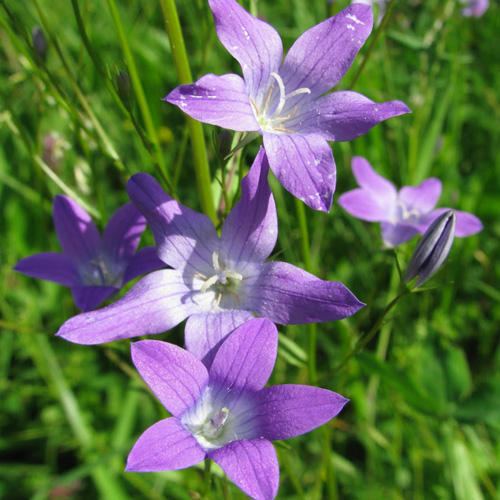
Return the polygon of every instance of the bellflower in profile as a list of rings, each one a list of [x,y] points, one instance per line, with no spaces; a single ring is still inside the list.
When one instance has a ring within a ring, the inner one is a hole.
[[[444,208],[434,209],[441,193],[441,182],[435,178],[427,179],[417,186],[406,186],[398,191],[392,183],[375,172],[367,160],[361,157],[353,157],[352,166],[353,173],[360,187],[340,196],[339,203],[348,213],[362,220],[381,223],[382,237],[385,246],[394,247],[410,239],[417,234],[424,233],[432,222],[440,215],[449,209]],[[464,237],[474,234],[482,230],[482,223],[475,215],[466,212],[455,211],[456,221],[455,237]]]
[[[351,65],[357,53],[371,32],[373,23],[371,7],[360,4],[355,4],[303,33],[292,46],[284,60],[281,39],[273,27],[249,14],[234,0],[209,0],[219,39],[226,49],[241,65],[244,79],[235,74],[205,75],[194,84],[178,86],[165,99],[192,117],[203,122],[238,131],[259,132],[262,136],[271,169],[286,190],[315,210],[330,210],[336,182],[336,169],[331,149],[327,141],[347,141],[358,137],[383,120],[409,112],[407,106],[399,101],[376,103],[356,92],[342,91],[325,94],[340,81]]]
[[[74,300],[79,309],[86,311],[94,309],[115,293],[127,282],[138,276],[165,266],[157,257],[155,248],[147,247],[135,253],[142,234],[146,226],[146,220],[132,204],[127,204],[118,209],[109,221],[102,238],[88,213],[73,200],[63,195],[57,195],[53,203],[53,221],[63,253],[41,253],[19,260],[14,269],[19,272],[32,277],[55,282],[64,286],[71,288]]]
[[[262,147],[248,174],[242,181],[242,197],[229,214],[222,228],[220,239],[209,218],[186,207],[169,197],[152,177],[146,174],[136,174],[130,180],[127,187],[130,198],[147,219],[157,241],[159,258],[172,268],[152,273],[137,283],[121,300],[101,310],[76,316],[65,323],[57,334],[70,341],[85,344],[94,344],[166,331],[188,318],[185,329],[186,348],[208,364],[220,341],[236,327],[255,315],[268,318],[279,324],[295,324],[337,320],[353,314],[364,305],[341,283],[322,280],[286,262],[265,262],[275,246],[277,238],[277,217],[275,203],[267,181],[269,165]]]
[[[481,17],[485,13],[489,6],[489,0],[465,0],[465,6],[462,10],[462,15],[466,17]]]
[[[455,234],[456,218],[453,210],[447,210],[432,222],[432,223],[426,231],[414,252],[408,267],[405,277],[405,281],[410,281],[417,276],[416,287],[421,286],[437,272],[443,264],[447,257],[451,249]]]
[[[286,439],[306,433],[327,422],[341,411],[347,400],[337,393],[316,387],[289,384],[264,387],[272,372],[276,360],[278,337],[276,327],[268,319],[252,319],[239,327],[222,343],[209,369],[189,352],[169,343],[151,340],[140,341],[132,344],[132,359],[141,376],[161,403],[173,415],[152,425],[141,435],[128,456],[127,471],[148,472],[182,469],[196,464],[207,458],[216,462],[224,471],[229,479],[249,496],[258,500],[270,500],[276,497],[279,483],[279,467],[275,450],[271,441]]]

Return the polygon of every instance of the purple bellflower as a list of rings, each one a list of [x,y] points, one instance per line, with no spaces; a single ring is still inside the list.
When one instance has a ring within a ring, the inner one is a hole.
[[[269,165],[264,150],[261,148],[248,174],[242,181],[242,197],[227,217],[219,237],[211,221],[205,216],[186,207],[169,197],[152,177],[146,174],[136,174],[130,180],[127,188],[131,199],[146,218],[154,234],[158,247],[158,255],[171,269],[154,272],[137,283],[121,300],[101,310],[76,316],[65,323],[57,334],[70,341],[83,344],[96,344],[114,340],[164,332],[188,318],[185,329],[185,344],[188,350],[209,364],[216,347],[227,334],[254,315],[268,318],[279,324],[296,324],[337,320],[354,314],[364,305],[341,283],[322,280],[296,267],[284,262],[265,262],[275,246],[278,230],[275,203],[267,181]]]
[[[433,221],[440,215],[449,209],[444,208],[434,209],[441,193],[441,182],[435,178],[427,179],[417,186],[406,186],[398,191],[392,183],[375,172],[367,160],[361,157],[353,157],[352,166],[353,173],[360,187],[340,196],[339,203],[346,211],[355,217],[365,221],[381,223],[382,237],[385,246],[394,247],[410,239],[417,234],[423,234]],[[456,218],[455,236],[462,237],[474,234],[482,230],[482,223],[475,215],[466,212],[454,211]]]
[[[336,182],[336,169],[331,149],[327,141],[347,141],[362,135],[379,122],[409,112],[407,106],[399,101],[376,103],[360,94],[348,90],[324,94],[336,85],[351,65],[357,53],[371,32],[373,23],[371,7],[360,4],[355,4],[303,33],[292,46],[284,60],[281,39],[273,27],[249,14],[234,0],[209,0],[219,39],[226,49],[241,65],[244,79],[235,74],[205,75],[194,84],[178,86],[165,99],[192,117],[203,122],[238,131],[258,132],[262,135],[271,170],[286,189],[313,209],[326,211],[330,209]]]
[[[189,352],[169,343],[151,340],[140,341],[132,344],[132,359],[141,376],[172,417],[161,420],[150,427],[139,437],[128,457],[127,471],[148,472],[182,469],[196,464],[207,458],[216,462],[224,471],[229,479],[248,495],[257,500],[269,500],[275,498],[279,483],[279,467],[275,450],[271,441],[286,439],[306,433],[327,422],[341,411],[347,400],[339,394],[317,387],[290,384],[264,387],[270,376],[276,360],[278,337],[276,327],[268,319],[252,319],[239,327],[222,343],[209,369]]]
[[[134,206],[129,203],[119,208],[111,218],[105,230],[102,238],[88,213],[69,197],[57,195],[53,203],[53,221],[63,253],[40,253],[20,260],[16,265],[14,270],[29,276],[55,282],[64,286],[71,288],[74,300],[78,308],[84,311],[95,309],[105,300],[118,291],[127,282],[142,274],[145,274],[166,266],[157,258],[155,247],[146,247],[136,253],[140,238],[146,226],[146,220]]]
[[[462,10],[462,15],[466,17],[481,17],[485,13],[489,6],[489,0],[465,0],[465,6]]]

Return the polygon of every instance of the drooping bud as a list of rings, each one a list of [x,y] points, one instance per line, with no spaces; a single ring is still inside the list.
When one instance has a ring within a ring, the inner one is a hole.
[[[455,233],[456,217],[453,210],[449,210],[437,218],[429,227],[422,238],[414,252],[408,267],[405,277],[405,281],[407,282],[417,277],[416,286],[420,286],[424,283],[437,272],[447,258],[453,242]]]
[[[123,102],[128,104],[130,102],[131,94],[131,85],[129,73],[125,70],[119,70],[116,75],[115,79],[116,87],[118,94],[122,101]]]
[[[35,26],[32,30],[32,43],[34,51],[36,56],[40,61],[45,62],[47,55],[48,46],[46,38],[43,31],[39,26]]]

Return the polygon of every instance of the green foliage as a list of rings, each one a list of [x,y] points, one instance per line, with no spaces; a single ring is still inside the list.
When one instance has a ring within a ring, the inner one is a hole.
[[[414,113],[386,122],[355,142],[334,144],[340,194],[354,186],[349,160],[353,154],[366,156],[378,171],[398,183],[415,183],[431,175],[443,179],[442,205],[472,211],[482,218],[486,229],[476,237],[457,241],[443,270],[430,283],[432,290],[405,296],[383,321],[377,336],[339,368],[361,337],[368,332],[400,287],[393,256],[381,250],[377,227],[351,219],[336,204],[329,215],[305,211],[305,219],[297,218],[294,200],[272,180],[279,211],[280,237],[276,256],[315,271],[322,278],[344,281],[368,306],[353,318],[311,329],[297,326],[280,329],[280,353],[272,383],[307,383],[312,353],[316,351],[318,383],[352,399],[342,414],[323,429],[278,445],[282,473],[280,498],[437,499],[473,500],[498,496],[500,475],[500,358],[499,347],[500,299],[498,288],[500,273],[500,154],[500,74],[495,40],[500,30],[500,8],[494,3],[482,19],[462,19],[458,0],[395,1],[392,17],[374,46],[354,88],[376,100],[403,99]],[[201,157],[193,157],[190,127],[178,109],[160,101],[179,82],[164,22],[165,2],[117,2],[113,0],[31,1],[0,0],[0,391],[0,498],[169,498],[244,498],[214,467],[209,491],[202,468],[144,475],[123,472],[126,455],[141,431],[166,414],[132,370],[127,341],[92,348],[65,343],[52,335],[76,311],[67,289],[17,275],[11,268],[19,258],[41,251],[59,250],[49,211],[53,195],[68,192],[91,210],[100,225],[127,199],[124,184],[131,173],[149,171],[185,204],[201,210],[200,187],[193,178]],[[177,1],[192,76],[240,70],[217,41],[206,0]],[[280,30],[287,46],[307,27],[344,7],[348,1],[300,0],[244,1]],[[221,131],[204,125],[210,167],[216,204],[220,207],[221,162],[213,140]],[[38,57],[32,47],[31,30],[41,25],[47,39],[47,59]],[[241,151],[240,171],[247,169],[255,150],[255,143]],[[347,89],[367,52],[366,47],[341,85]],[[157,338],[182,343],[181,327]],[[400,263],[407,263],[413,242],[397,251]],[[238,188],[233,179],[231,198]]]

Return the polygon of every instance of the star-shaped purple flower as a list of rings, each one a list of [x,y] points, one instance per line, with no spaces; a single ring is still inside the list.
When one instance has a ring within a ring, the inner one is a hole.
[[[330,209],[336,181],[336,169],[331,149],[327,141],[347,141],[358,137],[383,120],[409,112],[407,106],[399,101],[376,103],[360,94],[348,90],[324,94],[335,86],[350,67],[357,53],[372,30],[372,10],[368,5],[355,4],[303,33],[292,46],[284,60],[281,39],[272,26],[250,15],[234,0],[209,0],[219,39],[232,56],[236,58],[242,67],[244,79],[234,73],[218,76],[211,74],[205,75],[194,84],[178,86],[165,99],[195,119],[236,131],[256,131],[262,134],[271,169],[284,187],[295,196],[314,209],[326,211]]]
[[[327,422],[339,413],[347,401],[343,396],[328,390],[304,385],[279,385],[264,387],[270,376],[276,360],[278,337],[276,327],[268,319],[252,319],[236,329],[222,344],[209,369],[190,353],[177,346],[161,341],[148,340],[132,343],[132,359],[141,376],[162,404],[174,416],[159,421],[147,429],[138,439],[128,457],[127,471],[148,472],[182,469],[196,464],[207,458],[214,460],[224,471],[230,480],[251,497],[258,500],[269,500],[275,498],[279,483],[279,467],[272,440],[283,440],[306,433]]]
[[[462,10],[462,15],[466,17],[481,17],[485,13],[489,6],[489,0],[465,0],[465,6]]]
[[[154,234],[158,247],[158,257],[173,268],[152,273],[136,284],[124,298],[109,307],[72,318],[61,327],[57,334],[75,343],[94,344],[148,334],[156,334],[168,330],[187,318],[185,333],[186,347],[199,358],[209,363],[216,347],[228,333],[254,315],[268,318],[279,324],[296,324],[337,320],[353,314],[364,305],[341,283],[322,280],[286,262],[265,262],[275,246],[277,238],[277,217],[275,203],[267,181],[269,167],[265,153],[261,148],[248,175],[242,180],[242,196],[231,212],[223,225],[220,238],[208,217],[193,211],[169,197],[152,177],[146,174],[137,174],[128,182],[128,191],[131,199],[146,218]]]
[[[140,275],[165,267],[164,263],[158,259],[155,247],[146,247],[136,253],[140,238],[146,226],[146,220],[132,204],[127,204],[118,209],[109,221],[102,238],[88,213],[74,201],[68,197],[60,195],[55,197],[53,204],[53,221],[63,253],[40,253],[20,260],[16,265],[15,270],[29,276],[55,282],[71,289],[77,307],[85,312],[94,309],[101,303],[115,293],[127,282]]]
[[[345,210],[355,217],[365,221],[381,223],[383,243],[388,247],[394,247],[410,239],[418,233],[423,233],[438,216],[450,209],[444,208],[434,209],[441,193],[441,182],[436,178],[427,179],[417,186],[406,186],[398,191],[392,183],[375,172],[367,160],[361,157],[353,157],[352,166],[353,173],[360,187],[350,191],[340,196],[339,203]],[[454,210],[456,218],[455,236],[464,237],[474,234],[482,230],[482,223],[477,217],[470,213]]]

